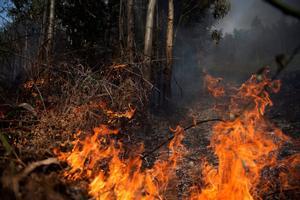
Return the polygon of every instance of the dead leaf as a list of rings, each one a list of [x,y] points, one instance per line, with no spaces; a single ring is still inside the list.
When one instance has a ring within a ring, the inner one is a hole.
[[[25,109],[32,113],[34,116],[37,116],[37,112],[35,110],[30,104],[26,103],[22,103],[17,106]]]

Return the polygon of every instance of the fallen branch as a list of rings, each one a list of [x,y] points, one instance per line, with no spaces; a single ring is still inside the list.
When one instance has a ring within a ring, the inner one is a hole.
[[[38,93],[42,103],[44,111],[46,111],[46,108],[43,97],[38,87],[37,87],[35,83],[33,85],[36,90]]]
[[[176,135],[172,135],[172,136],[168,138],[157,146],[150,151],[145,153],[142,157],[142,159],[144,159],[149,156],[153,153],[158,150],[163,146],[172,140],[175,136]],[[208,119],[204,120],[196,121],[196,123],[194,123],[182,129],[185,131],[186,131],[201,124],[209,122],[223,121],[223,120],[219,118],[215,118],[213,119]]]
[[[291,62],[294,58],[299,52],[300,50],[300,46],[299,46],[295,48],[292,53],[289,57],[284,63],[278,61],[279,67],[277,71],[271,80],[276,80],[277,78],[281,73]],[[174,138],[174,135],[173,135],[154,148],[150,151],[145,153],[142,157],[143,159],[147,157],[159,149],[170,141]],[[184,131],[204,123],[215,121],[225,121],[219,118],[214,118],[216,119],[210,119],[198,121],[184,128]],[[250,107],[251,103],[250,103],[248,104],[247,104],[240,114],[236,115],[232,120],[234,120],[238,118]],[[258,75],[260,75],[264,73],[264,72],[267,68],[266,67],[262,67],[255,73]],[[268,90],[268,86],[265,86],[259,94],[262,94],[264,90]]]
[[[59,161],[55,158],[50,158],[43,160],[34,162],[30,164],[21,172],[13,177],[12,176],[11,182],[11,186],[17,198],[21,199],[21,195],[19,191],[19,182],[27,176],[33,171],[37,168],[44,165],[59,164]]]

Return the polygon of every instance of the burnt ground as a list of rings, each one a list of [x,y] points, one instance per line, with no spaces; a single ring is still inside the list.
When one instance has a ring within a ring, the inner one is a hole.
[[[166,113],[159,115],[152,115],[147,119],[147,123],[140,124],[138,119],[133,119],[130,123],[131,128],[121,127],[123,134],[120,139],[128,146],[129,150],[134,144],[142,142],[145,144],[145,154],[144,163],[145,167],[151,166],[158,156],[167,152],[166,144],[152,153],[151,151],[168,139],[172,134],[168,127],[175,128],[178,124],[184,127],[188,127],[193,123],[193,119],[202,120],[216,118],[218,116],[213,107],[217,102],[207,94],[203,92],[198,99],[193,102],[183,106],[175,106]],[[212,151],[208,148],[211,131],[214,122],[207,122],[188,129],[185,134],[184,144],[188,152],[176,170],[176,176],[171,183],[165,195],[166,199],[184,199],[188,197],[188,189],[194,185],[201,186],[201,169],[200,167],[204,157],[210,162],[217,165],[217,160]],[[86,180],[75,184],[62,179],[61,172],[67,167],[63,165],[56,165],[42,166],[37,168],[20,182],[20,190],[23,199],[88,199],[87,192],[83,189],[87,184]],[[280,77],[282,81],[282,88],[280,92],[271,96],[275,106],[270,108],[267,115],[269,119],[279,127],[289,136],[295,141],[299,141],[300,137],[300,71],[295,72],[286,72]],[[29,162],[53,156],[51,151],[49,141],[59,143],[59,140],[66,140],[61,136],[56,136],[53,138],[43,139],[44,145],[39,143],[41,148],[49,147],[41,153],[29,142],[32,146],[26,147],[28,151],[24,150],[23,152],[17,151],[23,161]],[[15,156],[7,157],[3,156],[1,161],[2,177],[2,184],[3,184],[3,177],[12,176],[12,169],[18,171],[23,167],[8,160]],[[263,199],[297,199],[300,195],[299,191],[288,192],[283,196],[276,191],[270,195],[266,195]],[[294,142],[299,145],[286,145],[279,156],[284,157],[300,151],[299,142]],[[1,199],[14,199],[15,197],[12,191],[7,189],[2,185],[1,190]],[[24,136],[28,140],[34,140],[35,135],[29,134]]]
[[[284,133],[290,137],[293,144],[287,143],[280,151],[278,160],[282,160],[286,157],[300,152],[300,84],[300,71],[295,71],[291,72],[285,72],[279,77],[282,84],[279,92],[271,95],[273,106],[267,109],[266,117],[276,126],[281,129]],[[210,162],[217,165],[217,160],[213,153],[208,147],[212,129],[214,122],[207,122],[199,125],[187,130],[185,136],[184,143],[188,151],[187,155],[183,160],[183,166],[179,167],[177,174],[180,180],[177,184],[178,190],[182,192],[174,194],[171,199],[184,199],[188,188],[193,185],[197,185],[201,187],[201,163],[205,157]],[[196,101],[190,103],[185,107],[174,109],[173,118],[171,117],[168,124],[172,124],[175,125],[176,117],[174,117],[177,113],[177,118],[182,120],[178,123],[183,127],[187,127],[194,119],[201,120],[212,119],[220,117],[219,113],[215,111],[214,106],[220,104],[221,106],[225,103],[222,100],[218,101],[210,97],[207,93],[203,92]],[[300,199],[300,191],[297,189],[293,191],[289,191],[281,193],[273,188],[275,190],[268,194],[264,194],[263,199]],[[278,176],[277,171],[272,169],[268,172],[263,172],[267,175],[263,178],[268,179],[268,176]],[[164,131],[167,135],[167,130]],[[160,138],[165,137],[160,135]],[[161,142],[161,139],[156,140]]]
[[[298,138],[300,137],[300,80],[300,71],[296,71],[292,72],[288,72],[284,73],[279,77],[282,82],[282,87],[278,94],[274,94],[271,96],[274,103],[274,105],[271,109],[269,113],[270,118],[277,122],[281,124],[281,126],[279,125],[285,133],[293,137]]]

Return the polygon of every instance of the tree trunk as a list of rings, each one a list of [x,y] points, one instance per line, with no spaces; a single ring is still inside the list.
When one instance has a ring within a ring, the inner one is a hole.
[[[120,51],[122,57],[124,53],[123,37],[124,37],[123,27],[124,23],[123,8],[123,0],[120,0],[119,11],[119,21],[118,25],[119,29],[119,37]]]
[[[134,29],[133,31],[134,25],[134,16],[133,7],[134,1],[132,0],[128,0],[127,5],[127,39],[127,48],[129,56],[129,62],[132,63],[133,63],[134,51]]]
[[[41,47],[45,42],[46,41],[45,37],[46,39],[47,28],[47,24],[48,8],[48,4],[49,4],[48,0],[46,0],[44,1],[43,10],[43,16],[41,26],[41,34],[39,46]]]
[[[46,39],[46,58],[48,61],[50,54],[51,56],[53,44],[54,26],[55,14],[55,0],[50,0],[49,11],[49,16],[48,21],[49,19],[47,32]]]
[[[151,81],[151,61],[152,47],[153,29],[154,16],[155,10],[156,0],[149,0],[147,12],[146,23],[145,33],[144,44],[144,49],[145,63],[143,71],[143,75],[146,80]]]
[[[38,46],[39,47],[37,57],[39,61],[41,61],[45,59],[46,55],[46,48],[47,42],[46,37],[47,33],[47,29],[48,7],[48,0],[45,0],[43,6],[43,15],[40,28],[40,33],[39,37]]]
[[[174,4],[173,0],[169,0],[168,3],[168,22],[167,26],[166,45],[166,65],[164,69],[164,77],[163,90],[165,97],[170,98],[171,96],[171,89],[172,75],[172,71],[173,51],[173,43],[174,31],[173,27],[174,21]]]

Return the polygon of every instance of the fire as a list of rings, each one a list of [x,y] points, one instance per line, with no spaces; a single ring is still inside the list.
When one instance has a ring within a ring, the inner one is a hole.
[[[74,141],[74,146],[71,152],[64,153],[56,150],[59,159],[67,162],[70,167],[63,175],[71,180],[89,179],[89,194],[98,200],[113,199],[119,200],[146,199],[161,199],[161,196],[167,188],[169,181],[174,176],[174,170],[182,154],[183,147],[181,143],[183,136],[183,128],[177,127],[174,131],[175,137],[169,144],[170,156],[166,159],[160,159],[155,162],[152,168],[147,169],[143,169],[142,164],[142,160],[140,156],[143,150],[143,146],[138,147],[134,153],[125,158],[124,149],[121,143],[112,139],[110,136],[119,132],[104,125],[100,125],[99,127],[95,128],[91,137],[86,137],[83,141],[78,138]],[[77,137],[81,134],[78,132]]]
[[[261,80],[254,75],[245,83],[240,87],[238,92],[231,100],[230,112],[236,117],[232,120],[218,123],[214,125],[210,146],[213,150],[218,159],[218,167],[216,168],[212,165],[208,163],[203,164],[203,174],[206,187],[200,193],[193,189],[191,199],[201,199],[216,200],[221,199],[232,200],[237,199],[245,200],[260,199],[256,194],[256,187],[259,183],[262,169],[266,167],[274,166],[276,163],[278,148],[286,141],[290,139],[282,133],[282,132],[268,121],[264,116],[265,110],[267,106],[271,106],[272,102],[267,91],[272,91],[277,92],[279,88],[279,81],[272,81],[264,74]]]
[[[221,84],[220,84],[223,79],[221,78],[215,78],[212,76],[206,73],[205,72],[204,80],[204,84],[206,87],[209,93],[214,97],[219,97],[224,95],[225,93],[225,91]]]
[[[124,118],[122,117],[129,119],[130,119],[134,116],[136,109],[134,108],[130,105],[128,105],[128,107],[129,109],[123,112],[116,112],[109,109],[107,107],[105,103],[106,102],[101,102],[99,105],[99,106],[102,110],[108,117],[112,119],[117,118]]]
[[[300,153],[297,153],[286,158],[279,164],[285,168],[285,171],[281,171],[279,175],[279,177],[281,185],[281,189],[284,190],[289,190],[294,189],[299,191],[300,187],[300,175],[299,171],[300,163]]]
[[[231,97],[229,108],[229,119],[215,124],[209,147],[213,150],[218,160],[218,167],[204,161],[202,169],[204,188],[199,189],[195,186],[191,188],[190,200],[246,200],[261,199],[259,191],[266,192],[272,187],[271,181],[265,184],[261,182],[262,171],[267,168],[273,168],[283,166],[290,166],[278,174],[278,180],[281,185],[281,190],[299,188],[298,183],[292,182],[291,176],[299,180],[300,154],[296,154],[279,161],[277,158],[280,147],[286,142],[291,140],[281,130],[268,121],[264,115],[267,107],[273,105],[268,92],[279,92],[280,82],[269,79],[266,73],[259,75],[254,75],[237,90],[237,94]],[[82,180],[87,180],[89,184],[87,188],[90,196],[98,200],[145,200],[164,199],[164,194],[170,182],[175,177],[174,173],[178,163],[185,154],[185,149],[181,142],[184,137],[184,129],[178,126],[174,131],[174,137],[168,145],[169,156],[160,156],[151,168],[144,168],[142,156],[143,150],[143,145],[134,146],[134,151],[127,153],[121,141],[114,139],[113,135],[119,134],[119,130],[113,129],[103,124],[93,129],[93,134],[82,139],[83,133],[79,132],[75,137],[72,150],[68,152],[54,151],[59,159],[66,162],[70,168],[64,172],[64,176],[71,181]],[[94,104],[101,108],[108,118],[113,119],[124,118],[131,119],[136,110],[129,105],[129,110],[124,112],[115,112],[107,108],[105,104]],[[216,97],[225,94],[224,88],[218,84],[222,79],[205,75],[208,82],[209,91]]]

